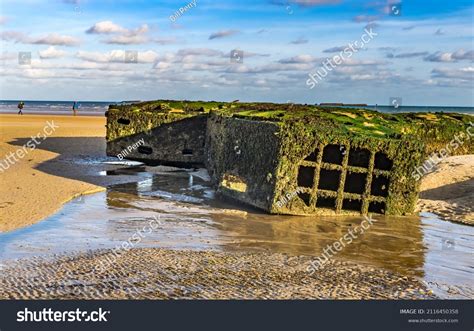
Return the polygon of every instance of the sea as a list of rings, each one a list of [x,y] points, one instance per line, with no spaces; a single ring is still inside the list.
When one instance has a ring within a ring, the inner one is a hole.
[[[386,113],[409,112],[437,112],[474,114],[474,107],[431,106],[398,106],[398,107],[387,105],[370,105],[361,107],[342,106],[349,108],[363,108],[380,111]],[[42,113],[57,114],[71,114],[74,100],[69,101],[45,101],[23,100],[24,104],[23,113],[26,114]],[[108,106],[112,104],[129,103],[129,101],[85,101],[75,100],[79,104],[78,113],[84,115],[103,115],[108,108]],[[17,105],[21,100],[0,100],[0,113],[18,113]]]

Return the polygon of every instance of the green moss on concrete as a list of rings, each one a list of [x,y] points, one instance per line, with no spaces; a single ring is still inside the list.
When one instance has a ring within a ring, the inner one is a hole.
[[[450,156],[474,152],[472,140],[467,138],[467,129],[471,126],[472,116],[459,114],[427,113],[407,113],[385,114],[370,110],[304,105],[261,103],[237,103],[159,100],[130,105],[111,105],[107,114],[107,140],[109,145],[126,137],[164,127],[155,133],[165,134],[166,126],[197,116],[207,118],[207,127],[202,126],[206,139],[202,146],[205,163],[220,194],[274,213],[295,214],[352,214],[376,212],[393,215],[405,215],[413,212],[420,184],[411,175],[415,168],[422,164],[427,154],[437,151],[451,143],[455,136],[464,134],[463,143],[451,151]],[[318,181],[324,180],[321,169],[340,172],[336,189],[328,190],[318,188]],[[339,165],[323,161],[323,150],[335,145],[346,151]],[[367,167],[353,166],[348,162],[352,151],[366,150],[370,156]],[[346,178],[356,178],[355,173],[366,177],[365,185],[355,193],[345,189]],[[314,168],[314,178],[311,186],[299,186],[298,177],[301,167]],[[382,194],[373,194],[372,183],[383,183],[386,179],[389,183],[387,191]],[[194,131],[193,137],[183,136],[177,148],[186,148],[189,141],[202,141]],[[388,169],[379,169],[375,167],[377,160],[388,158],[393,165]],[[166,143],[166,153],[160,156],[164,159],[172,151],[173,141]],[[332,207],[318,206],[317,202],[335,200]],[[159,150],[163,135],[158,140],[148,139]],[[289,194],[292,198],[283,204],[279,203]],[[197,145],[192,149],[199,150]]]

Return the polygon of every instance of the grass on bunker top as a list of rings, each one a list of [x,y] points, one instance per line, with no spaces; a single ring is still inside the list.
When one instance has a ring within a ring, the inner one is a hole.
[[[325,127],[345,136],[361,136],[384,139],[414,139],[423,141],[426,145],[426,152],[431,153],[439,150],[452,140],[456,134],[466,131],[472,120],[472,116],[463,114],[451,113],[381,113],[373,110],[337,107],[320,106],[303,104],[249,103],[232,102],[173,100],[157,100],[128,105],[110,105],[108,110],[131,112],[136,114],[159,115],[176,115],[180,118],[188,117],[217,112],[221,115],[259,121],[269,121],[284,125],[296,122],[303,123],[308,131],[318,128]],[[474,145],[470,140],[453,151],[453,155],[474,153]]]

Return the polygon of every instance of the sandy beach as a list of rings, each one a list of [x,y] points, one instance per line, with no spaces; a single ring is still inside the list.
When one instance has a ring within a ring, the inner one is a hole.
[[[119,260],[103,274],[94,272],[94,266],[112,251],[104,250],[39,258],[30,258],[1,264],[0,298],[31,299],[35,298],[127,299],[205,298],[212,299],[240,298],[244,299],[265,298],[281,299],[300,298],[339,299],[422,299],[435,297],[419,279],[361,263],[332,260],[312,276],[305,269],[311,257],[270,252],[218,252],[211,250],[177,250],[157,248],[134,248],[121,255]],[[57,127],[54,132],[34,148],[29,148],[25,156],[0,173],[0,195],[5,198],[0,205],[0,231],[4,232],[25,227],[39,221],[59,210],[64,203],[79,195],[103,190],[112,183],[132,181],[132,176],[104,176],[99,173],[114,167],[105,165],[105,121],[103,117],[35,115],[0,115],[1,134],[0,149],[2,158],[28,144],[30,137],[42,132],[48,121],[53,121]],[[444,219],[473,225],[473,209],[474,155],[446,158],[434,171],[423,178],[418,210],[438,214]]]
[[[101,116],[86,116],[26,115],[0,114],[0,162],[9,166],[0,168],[0,194],[2,198],[0,202],[0,232],[9,231],[27,226],[39,221],[60,209],[62,205],[73,198],[83,194],[104,190],[106,185],[112,181],[110,177],[98,176],[98,172],[105,167],[88,161],[105,158],[105,118]],[[16,157],[16,162],[7,164],[5,158],[11,153],[15,153],[19,150],[25,150],[24,157]],[[35,148],[31,148],[31,137],[37,137],[38,133],[41,137],[36,139]],[[52,134],[42,141],[45,129]]]
[[[102,274],[96,271],[97,265],[102,261],[107,261],[113,254],[109,251],[80,254],[72,257],[66,256],[57,257],[51,261],[36,259],[4,266],[0,283],[0,299],[259,299],[431,299],[435,297],[422,283],[412,277],[405,277],[379,268],[337,261],[331,261],[323,268],[311,275],[305,270],[311,258],[300,256],[289,256],[282,254],[256,253],[239,253],[204,251],[181,251],[157,249],[132,249],[122,253],[116,262],[112,264]]]
[[[9,231],[32,224],[56,212],[66,202],[79,195],[104,190],[106,186],[114,181],[128,181],[123,176],[119,179],[108,176],[99,176],[99,172],[105,169],[104,165],[86,161],[97,159],[105,159],[105,118],[100,116],[23,115],[4,114],[0,116],[0,152],[3,160],[10,153],[22,148],[32,137],[43,133],[44,129],[52,120],[57,127],[49,136],[33,149],[27,148],[28,153],[8,168],[0,172],[0,196],[5,197],[0,203],[0,232]],[[432,212],[450,220],[474,225],[474,155],[449,157],[437,165],[436,169],[422,179],[420,199],[418,203],[418,210],[424,212]]]
[[[461,156],[454,156],[446,158],[437,165],[434,170],[423,177],[421,186],[420,198],[416,209],[422,212],[429,212],[434,213],[442,217],[443,219],[467,224],[474,225],[474,155],[465,155]]]

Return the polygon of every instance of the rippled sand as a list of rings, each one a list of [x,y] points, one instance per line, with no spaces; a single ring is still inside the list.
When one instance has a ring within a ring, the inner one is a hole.
[[[311,276],[306,270],[311,259],[303,256],[293,257],[284,254],[220,252],[208,251],[182,251],[158,249],[131,249],[122,253],[114,263],[108,263],[115,255],[110,251],[99,251],[70,256],[58,256],[51,259],[28,259],[4,265],[0,278],[0,299],[207,299],[423,299],[436,298],[415,278],[403,276],[377,268],[345,262],[331,261]],[[100,263],[104,263],[106,271],[100,272]]]

